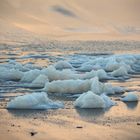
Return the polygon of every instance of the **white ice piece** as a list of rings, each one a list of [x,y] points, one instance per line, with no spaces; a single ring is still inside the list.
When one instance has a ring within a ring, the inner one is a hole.
[[[121,100],[125,102],[125,101],[128,102],[132,102],[130,101],[134,102],[132,101],[138,101],[139,100],[137,95],[133,92],[130,92],[126,94],[125,97],[121,98]]]
[[[28,94],[21,96],[16,97],[7,104],[7,109],[45,109],[62,108],[63,106],[63,104],[59,102],[54,102],[50,99],[48,97],[46,93],[42,92],[40,93],[36,93]]]
[[[90,91],[87,92],[82,94],[78,97],[74,103],[75,108],[76,107],[85,108],[105,108],[105,103],[103,99],[98,95],[97,95]]]

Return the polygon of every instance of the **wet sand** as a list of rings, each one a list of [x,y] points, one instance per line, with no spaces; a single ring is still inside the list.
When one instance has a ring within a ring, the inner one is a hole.
[[[66,114],[66,115],[62,114],[54,115],[48,115],[46,111],[34,111],[29,113],[29,110],[28,112],[24,111],[20,114],[19,111],[13,111],[1,110],[0,113],[1,117],[0,122],[0,135],[1,139],[6,140],[23,140],[27,139],[28,140],[32,139],[43,140],[66,140],[70,139],[75,140],[94,140],[92,139],[99,140],[122,140],[120,139],[129,140],[139,140],[140,136],[139,129],[140,131],[140,125],[136,124],[140,121],[140,117],[139,119],[125,120],[121,122],[117,123],[113,123],[113,118],[109,117],[108,120],[104,121],[104,123],[96,124],[98,123],[93,123],[81,120],[79,120],[76,115],[74,118]],[[33,136],[31,135],[34,134]]]

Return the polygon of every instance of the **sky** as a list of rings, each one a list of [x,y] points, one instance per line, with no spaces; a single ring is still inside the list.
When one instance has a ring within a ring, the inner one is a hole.
[[[2,28],[2,24],[6,23],[8,29],[8,25],[22,29],[26,31],[31,32],[42,35],[45,35],[51,38],[66,38],[75,39],[73,38],[82,39],[92,39],[97,38],[101,39],[106,38],[127,39],[139,39],[140,35],[140,0],[28,0],[0,0],[0,25]]]

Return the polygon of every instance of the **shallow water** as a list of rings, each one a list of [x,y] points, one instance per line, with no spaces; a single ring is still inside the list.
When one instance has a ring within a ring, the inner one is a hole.
[[[15,60],[23,64],[30,64],[40,69],[43,68],[60,60],[66,60],[72,64],[75,68],[79,67],[83,63],[95,58],[100,57],[108,57],[113,55],[126,54],[124,53],[131,54],[135,54],[139,55],[140,51],[139,42],[131,41],[130,42],[126,41],[98,41],[94,42],[90,41],[84,42],[80,42],[76,41],[68,42],[51,41],[46,43],[38,44],[26,44],[28,43],[20,44],[0,44],[0,63],[3,64],[9,62],[9,60]],[[124,103],[118,100],[119,97],[121,97],[121,94],[110,97],[117,101],[118,105],[111,108],[107,110],[97,109],[75,109],[73,105],[74,98],[70,97],[70,95],[66,94],[61,95],[57,94],[49,94],[50,98],[62,101],[65,105],[65,109],[42,111],[49,117],[55,116],[63,118],[64,115],[72,119],[76,118],[82,120],[100,124],[101,123],[108,123],[110,122],[115,123],[127,121],[136,121],[140,119],[139,112],[140,114],[140,106],[139,102],[135,103]],[[0,108],[5,109],[6,103],[14,97],[25,94],[28,94],[37,90],[38,89],[34,89],[26,88],[22,87],[20,82],[6,81],[0,80]],[[129,91],[136,91],[139,96],[140,92],[140,75],[133,75],[133,78],[126,80],[112,80],[106,81],[113,84],[124,87]],[[14,115],[19,115],[19,109],[14,111],[7,111]],[[25,111],[24,113],[28,116],[31,112],[35,115],[38,111]]]

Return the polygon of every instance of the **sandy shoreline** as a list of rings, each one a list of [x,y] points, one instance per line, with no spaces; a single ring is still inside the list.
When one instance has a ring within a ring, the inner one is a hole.
[[[47,117],[47,114],[43,111],[34,111],[34,113],[21,113],[21,117],[18,113],[13,114],[4,109],[1,109],[0,112],[1,117],[0,122],[0,137],[4,140],[22,140],[26,139],[28,140],[32,139],[43,140],[49,139],[47,140],[66,140],[70,139],[75,140],[94,140],[92,139],[99,140],[103,140],[101,139],[108,140],[122,140],[120,139],[127,140],[138,140],[140,137],[139,128],[140,130],[140,125],[137,124],[140,120],[132,120],[125,122],[118,123],[114,123],[111,121],[110,123],[106,122],[104,124],[100,124],[90,123],[85,121],[79,120],[76,118],[71,118],[70,116],[66,115],[64,116],[59,114],[55,116],[50,117],[52,116]],[[35,135],[31,137],[31,132],[35,133]]]

